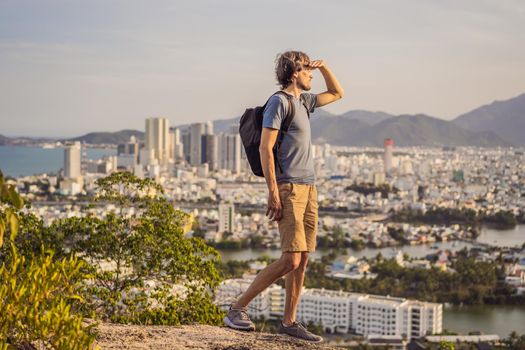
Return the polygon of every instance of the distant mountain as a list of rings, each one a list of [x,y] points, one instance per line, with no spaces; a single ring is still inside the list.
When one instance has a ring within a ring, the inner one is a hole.
[[[321,108],[317,108],[310,116],[311,119],[314,120],[322,118],[328,118],[335,117],[337,116]]]
[[[373,112],[362,110],[351,110],[339,116],[347,119],[351,119],[360,121],[370,125],[374,125],[385,120],[393,117],[393,115],[383,112]]]
[[[368,125],[362,121],[337,117],[333,121],[327,122],[323,128],[313,131],[314,142],[327,142],[334,145],[355,146],[369,146],[382,147],[385,138],[392,138],[397,146],[482,146],[486,147],[507,146],[511,144],[492,132],[477,133],[468,131],[453,123],[424,115],[405,115],[388,118],[374,125]]]
[[[57,140],[52,138],[36,137],[24,137],[26,136],[18,137],[9,137],[2,135],[0,135],[0,145],[7,145],[26,146],[40,143],[44,143],[53,142]]]
[[[238,117],[227,119],[215,120],[213,123],[214,133],[217,134],[222,133],[220,132],[228,133],[230,132],[230,128],[234,125],[238,125],[240,120],[240,116]]]
[[[131,136],[135,136],[139,140],[144,140],[144,132],[136,130],[122,130],[117,132],[95,132],[89,133],[85,135],[74,138],[68,139],[65,141],[79,141],[84,142],[88,144],[116,144],[123,143],[129,141]]]
[[[361,121],[353,119],[347,119],[343,117],[332,117],[330,118],[326,118],[312,119],[311,127],[312,133],[312,139],[314,143],[327,143],[335,145],[351,145],[359,131],[370,127],[370,125]]]
[[[379,123],[371,128],[369,133],[360,133],[361,141],[373,139],[375,144],[382,145],[385,138],[389,137],[394,139],[397,145],[404,146],[424,145],[425,146],[481,146],[485,147],[500,146],[510,146],[511,144],[492,132],[476,133],[468,131],[458,126],[451,122],[421,114],[416,115],[404,115],[389,119]]]
[[[9,143],[10,138],[9,138],[5,136],[0,134],[0,145],[5,145]]]
[[[468,130],[477,132],[486,131],[492,131],[504,139],[517,145],[525,145],[525,93],[514,98],[503,101],[496,101],[490,104],[480,107],[458,117],[453,122]]]
[[[324,111],[319,118],[316,114],[312,115],[312,139],[318,143],[327,142],[336,145],[349,145],[353,143],[356,137],[361,131],[370,127],[382,121],[393,117],[392,115],[382,112],[372,112],[360,110],[353,110],[345,113],[339,116],[335,116]]]
[[[511,144],[491,131],[471,132],[451,122],[421,114],[417,115],[409,115],[395,116],[382,112],[372,112],[360,110],[349,111],[337,117],[321,108],[311,115],[312,139],[314,143],[328,143],[333,145],[354,146],[369,146],[382,147],[385,138],[393,138],[396,144],[400,146],[481,146],[485,147],[504,146],[510,146]],[[240,117],[214,121],[214,133],[227,132],[232,124],[238,124]]]

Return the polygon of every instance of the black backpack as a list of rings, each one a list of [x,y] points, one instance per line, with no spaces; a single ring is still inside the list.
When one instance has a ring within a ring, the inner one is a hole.
[[[263,113],[269,100],[264,105],[246,109],[240,120],[239,132],[246,154],[249,163],[252,171],[257,176],[264,177],[261,162],[259,150],[261,138],[263,119]],[[289,111],[281,125],[278,138],[276,144],[273,149],[274,156],[274,160],[276,167],[282,174],[282,168],[278,158],[278,152],[283,139],[287,132],[292,122],[295,115],[295,107],[291,96],[282,91],[279,91],[272,95],[281,94],[286,97],[290,107]],[[301,95],[301,100],[306,109],[309,117],[309,112],[304,100]]]

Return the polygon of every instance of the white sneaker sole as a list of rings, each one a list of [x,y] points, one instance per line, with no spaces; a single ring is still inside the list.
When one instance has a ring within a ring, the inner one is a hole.
[[[229,316],[225,316],[223,320],[226,325],[230,328],[238,330],[250,331],[254,331],[255,329],[256,328],[252,326],[244,327],[237,325],[234,324],[228,317]]]
[[[281,332],[283,333],[277,333],[286,336],[290,338],[292,338],[296,340],[300,340],[305,342],[310,343],[318,344],[323,342],[324,340],[325,339],[315,340],[310,340],[294,336],[287,333]]]

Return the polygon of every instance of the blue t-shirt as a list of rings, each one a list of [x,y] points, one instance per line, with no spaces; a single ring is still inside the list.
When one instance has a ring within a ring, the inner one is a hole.
[[[308,109],[310,113],[314,112],[317,100],[317,95],[309,93],[302,93],[301,95],[305,102],[305,106],[302,102],[300,98],[293,97],[292,102],[295,108],[295,116],[289,128],[282,141],[278,156],[282,171],[276,165],[276,177],[277,183],[315,184],[315,176],[311,140],[311,133],[310,122],[306,108]],[[263,113],[263,128],[280,129],[281,125],[289,111],[290,106],[286,97],[281,94],[276,94],[270,98]]]

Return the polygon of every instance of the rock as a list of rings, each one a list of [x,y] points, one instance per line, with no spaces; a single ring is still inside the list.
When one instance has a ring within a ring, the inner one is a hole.
[[[283,335],[254,332],[237,331],[224,327],[218,327],[203,325],[182,326],[178,327],[172,326],[143,326],[102,323],[97,326],[98,334],[96,342],[102,350],[109,349],[156,349],[177,350],[181,349],[232,350],[263,350],[274,349],[278,350],[299,349],[335,349],[321,344],[313,344],[291,338]]]

